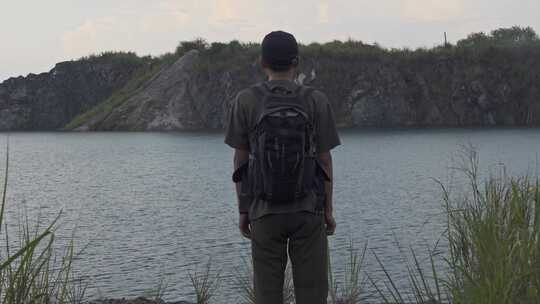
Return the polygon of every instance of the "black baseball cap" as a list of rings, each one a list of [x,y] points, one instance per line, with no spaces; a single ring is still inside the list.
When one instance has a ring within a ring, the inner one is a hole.
[[[298,45],[296,39],[292,34],[282,31],[273,31],[266,35],[263,40],[261,46],[262,58],[263,62],[269,65],[273,70],[286,70],[292,65],[296,65],[298,62]]]

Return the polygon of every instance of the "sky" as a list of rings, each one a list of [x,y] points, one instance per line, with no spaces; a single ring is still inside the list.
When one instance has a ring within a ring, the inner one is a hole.
[[[473,32],[488,32],[494,29],[516,25],[530,26],[540,33],[540,0],[534,0],[45,0],[0,0],[0,81],[16,76],[49,71],[56,63],[106,51],[133,51],[141,55],[157,55],[173,51],[179,42],[200,37],[212,42],[216,41],[227,42],[233,40],[260,42],[265,34],[273,30],[291,31],[301,43],[320,42],[350,38],[368,43],[376,42],[385,47],[402,48],[430,47],[442,43],[445,30],[450,42],[455,42]]]

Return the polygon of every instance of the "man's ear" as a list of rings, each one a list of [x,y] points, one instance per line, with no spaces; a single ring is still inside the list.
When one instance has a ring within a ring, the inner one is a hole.
[[[270,70],[268,66],[264,61],[262,58],[262,56],[259,56],[259,60],[260,66],[266,76],[269,77]]]
[[[297,55],[296,57],[292,59],[291,64],[292,66],[296,68],[299,64],[299,58]]]
[[[268,66],[264,61],[262,57],[263,56],[259,56],[259,63],[262,69],[264,69],[268,68]]]

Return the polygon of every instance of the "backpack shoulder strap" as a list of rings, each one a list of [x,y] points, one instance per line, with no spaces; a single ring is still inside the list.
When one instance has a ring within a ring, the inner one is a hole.
[[[302,85],[298,87],[300,87],[299,94],[302,98],[306,100],[312,97],[312,95],[315,90],[314,88],[309,86]]]
[[[282,97],[282,95],[281,94],[277,94],[273,92],[266,82],[261,82],[251,86],[252,91],[253,91],[257,98],[262,98],[265,96],[273,96]],[[302,85],[298,85],[294,90],[292,96],[300,96],[300,95],[305,88],[310,88]]]
[[[303,104],[306,109],[309,113],[308,113],[311,117],[312,122],[313,122],[315,110],[315,106],[313,97],[313,93],[315,90],[315,88],[309,86],[301,85],[299,86],[298,95],[300,100]]]
[[[315,101],[313,97],[313,93],[315,90],[315,88],[308,86],[302,86],[299,92],[299,99],[303,104],[309,120],[310,122],[308,134],[309,140],[308,138],[310,150],[308,154],[315,155],[315,123],[316,125]]]
[[[261,82],[251,86],[251,89],[256,99],[259,104],[259,106],[257,106],[258,110],[256,115],[256,119],[254,127],[256,127],[258,124],[265,110],[265,105],[266,107],[267,100],[270,95],[271,94],[269,90],[266,86],[264,82]]]
[[[258,83],[256,84],[251,86],[251,89],[258,101],[264,99],[265,96],[269,95],[269,94],[268,90],[264,84],[265,83]]]

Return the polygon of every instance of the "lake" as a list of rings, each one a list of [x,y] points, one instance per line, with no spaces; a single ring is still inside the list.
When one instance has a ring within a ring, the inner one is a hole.
[[[39,216],[42,225],[46,225],[62,211],[57,232],[60,245],[67,243],[73,234],[78,249],[84,249],[76,261],[78,273],[88,278],[88,296],[129,297],[142,295],[158,287],[160,280],[166,281],[165,300],[194,300],[188,274],[196,270],[203,271],[210,258],[214,269],[220,270],[223,278],[216,303],[240,303],[234,278],[250,257],[249,242],[242,238],[237,230],[237,212],[231,177],[233,151],[224,145],[222,133],[193,132],[188,133],[10,133],[10,172],[6,218],[11,232],[16,235],[16,227],[26,212],[31,220]],[[414,130],[341,131],[343,145],[334,150],[335,203],[337,231],[330,241],[333,267],[339,281],[346,263],[350,241],[361,249],[367,240],[369,250],[364,270],[375,279],[383,277],[372,252],[377,253],[386,266],[402,284],[406,282],[406,267],[399,249],[411,246],[419,250],[422,262],[428,263],[424,253],[426,246],[433,246],[445,229],[440,189],[433,178],[449,183],[461,145],[474,144],[480,154],[480,162],[485,171],[497,169],[501,163],[507,164],[510,174],[536,174],[540,147],[540,129],[448,129],[428,130]],[[0,170],[4,170],[6,132],[0,135]],[[444,252],[444,241],[438,249]]]

